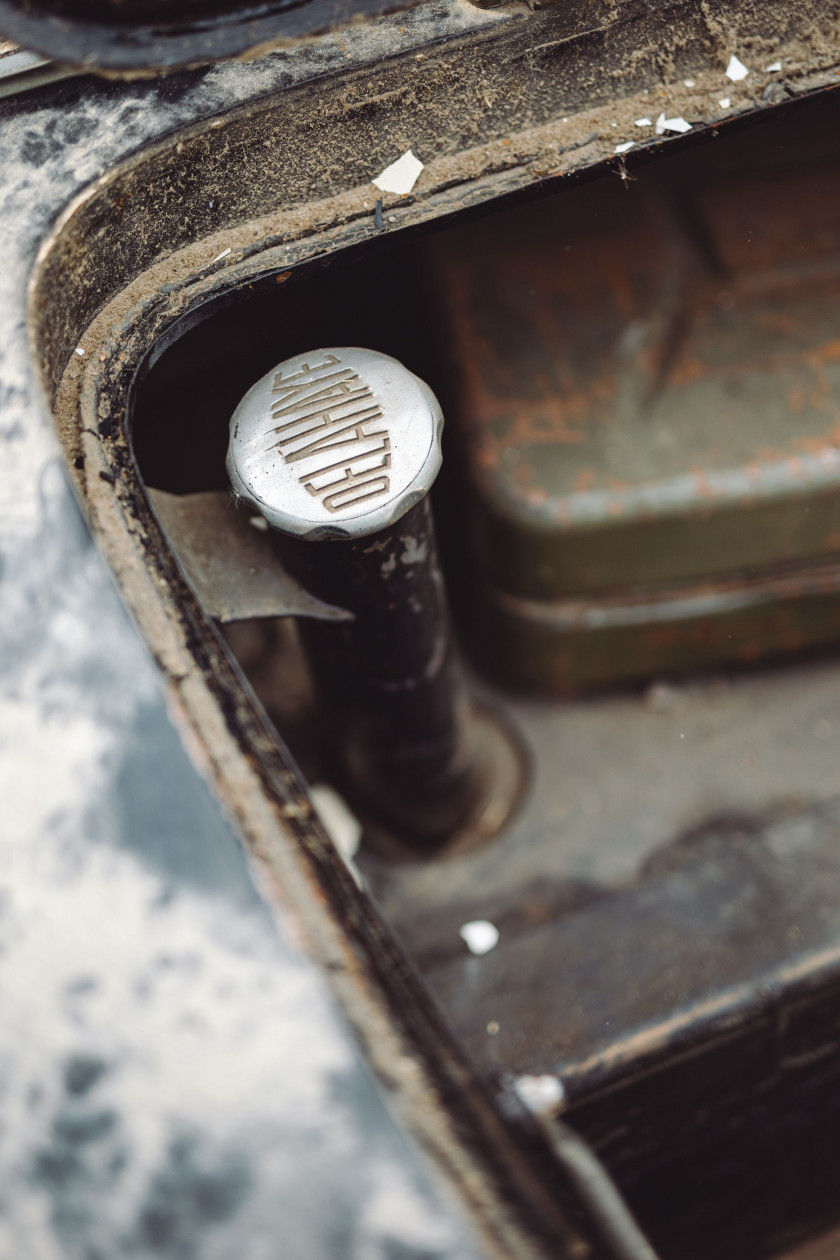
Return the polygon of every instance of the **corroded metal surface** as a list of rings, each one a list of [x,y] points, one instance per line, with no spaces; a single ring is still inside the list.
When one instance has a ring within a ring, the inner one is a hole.
[[[477,655],[490,675],[536,693],[547,690],[561,693],[694,670],[749,665],[815,649],[832,647],[840,637],[840,561],[832,559],[763,573],[683,586],[647,587],[556,601],[526,600],[489,587],[483,592],[482,610],[492,618],[477,646]]]
[[[453,367],[461,379],[458,419],[468,433],[470,466],[489,520],[483,557],[491,580],[513,594],[549,599],[614,587],[677,581],[837,553],[840,542],[840,436],[838,429],[840,318],[840,180],[829,170],[803,170],[784,130],[777,141],[780,169],[774,180],[746,171],[740,183],[720,167],[726,143],[706,163],[694,161],[704,180],[690,221],[669,187],[680,175],[662,163],[621,196],[608,184],[572,195],[561,210],[546,204],[510,220],[509,241],[487,267],[491,224],[447,237],[440,273],[449,288]]]
[[[476,587],[490,623],[479,626],[479,647],[494,673],[516,684],[565,690],[676,669],[755,659],[828,642],[837,634],[836,562],[840,549],[840,380],[836,368],[840,328],[840,184],[833,173],[831,133],[818,157],[818,118],[802,154],[791,124],[774,138],[775,175],[767,174],[768,154],[742,137],[720,141],[712,154],[661,162],[621,192],[607,183],[571,194],[561,207],[548,203],[442,237],[434,255],[449,320],[448,358],[457,381],[451,416],[461,435],[478,520],[472,531]]]
[[[37,981],[4,1005],[3,1063],[10,1069],[6,1108],[30,1119],[39,1147],[32,1152],[21,1127],[3,1130],[21,1251],[33,1254],[33,1220],[43,1222],[44,1246],[61,1253],[68,1237],[116,1255],[127,1240],[138,1255],[178,1250],[263,1255],[282,1239],[289,1254],[334,1256],[337,1248],[469,1256],[479,1251],[458,1211],[430,1180],[421,1151],[383,1106],[337,1010],[337,996],[401,1119],[433,1155],[489,1252],[517,1256],[587,1250],[558,1208],[559,1189],[545,1195],[473,1081],[390,940],[350,887],[273,732],[253,706],[171,557],[135,474],[126,427],[137,372],[152,343],[213,297],[348,246],[380,239],[368,180],[418,136],[427,168],[412,198],[385,202],[385,233],[611,157],[617,126],[631,127],[643,93],[690,110],[697,124],[726,117],[717,103],[728,41],[693,4],[679,11],[680,61],[663,77],[657,15],[640,11],[604,28],[558,29],[518,8],[491,15],[434,4],[374,32],[352,31],[293,53],[122,88],[83,81],[2,107],[6,263],[1,272],[4,457],[0,477],[6,581],[2,613],[17,647],[2,675],[6,768],[21,803],[22,843],[9,849],[13,895],[41,912],[17,919],[14,944],[31,943]],[[67,554],[48,572],[39,560],[58,535],[69,548],[73,507],[65,485],[45,472],[57,449],[43,402],[60,385],[60,428],[97,535],[162,672],[183,739],[235,815],[278,927],[265,928],[270,971],[285,983],[262,988],[260,927],[265,912],[247,875],[225,877],[240,852],[168,725],[159,678],[119,608],[101,557],[84,546],[88,589]],[[792,92],[822,86],[833,72],[832,32],[811,30],[811,12],[776,8],[779,38],[801,40],[788,68]],[[200,889],[194,914],[187,882],[208,868],[208,835],[219,835],[222,902],[235,887],[252,908],[243,933],[220,941],[212,894]],[[84,1094],[113,1109],[120,1071],[125,1081],[167,1081],[168,1090],[123,1093],[120,1131],[138,1135],[136,1161],[109,1145],[114,1118],[85,1111]],[[69,1013],[46,1045],[41,1095],[27,1072],[45,1018],[32,1009],[33,991],[58,993]],[[57,907],[49,851],[43,899],[29,867],[41,830],[57,839],[68,890]],[[217,1021],[184,1004],[203,991],[197,973],[243,1018]],[[292,1163],[317,1146],[318,1169],[304,1185],[285,1160],[290,1123],[303,1116]],[[112,866],[105,894],[76,908],[101,855]],[[288,1032],[292,989],[314,1022],[294,1044]],[[765,76],[758,72],[731,112],[759,110]],[[82,950],[73,929],[82,915],[99,930],[95,959]],[[140,756],[158,743],[165,764],[131,778]],[[114,1030],[126,1029],[110,1074],[83,1059],[112,1055]],[[24,327],[26,285],[34,271],[29,312],[37,366]],[[349,1160],[360,1177],[348,1198],[340,1190]],[[145,877],[166,861],[175,862],[172,881]],[[493,82],[504,61],[510,90],[494,96]],[[116,867],[126,852],[129,891],[123,895]],[[146,740],[141,701],[146,696],[155,740]],[[629,94],[618,109],[610,65]],[[95,671],[116,660],[119,670],[94,686]],[[62,614],[77,590],[86,596],[71,619]],[[164,1027],[164,1062],[148,1050]],[[743,29],[766,31],[767,8]],[[696,65],[697,93],[678,79]],[[106,614],[119,620],[112,640],[105,633]],[[85,994],[97,1005],[86,1023]],[[330,977],[328,993],[312,960]]]
[[[319,696],[321,718],[332,728],[328,739],[337,780],[360,806],[419,851],[430,851],[465,825],[480,808],[481,784],[477,740],[468,696],[452,630],[430,502],[426,496],[395,523],[369,538],[314,543],[288,539],[285,553],[289,566],[311,590],[351,611],[353,619],[339,624],[312,622],[299,627]]]

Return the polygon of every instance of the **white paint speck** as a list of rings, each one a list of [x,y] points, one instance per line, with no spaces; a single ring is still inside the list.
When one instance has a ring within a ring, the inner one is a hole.
[[[513,1088],[522,1103],[532,1112],[536,1114],[556,1113],[562,1106],[565,1100],[565,1091],[562,1081],[554,1075],[541,1075],[537,1076],[523,1075],[515,1080]]]
[[[780,60],[773,63],[766,68],[768,73],[776,72],[780,72],[782,69],[782,63]]]
[[[729,109],[731,106],[731,100],[728,96],[719,100],[719,106],[724,109]]]
[[[232,253],[231,247],[228,247],[219,254],[213,261],[214,263],[222,260]]]
[[[748,69],[740,59],[734,54],[732,54],[725,72],[727,78],[734,82],[739,82],[746,78],[749,73]]]
[[[373,179],[372,183],[382,192],[402,195],[410,194],[423,168],[423,163],[409,149],[398,159],[383,170],[380,175]]]
[[[695,80],[689,78],[684,80],[684,85],[689,88],[692,88],[696,86]]]
[[[626,141],[615,146],[614,152],[618,154],[622,154],[630,150],[635,145],[636,141]]]
[[[362,834],[362,827],[359,821],[349,808],[343,798],[331,787],[325,784],[315,784],[310,789],[310,797],[317,813],[324,827],[338,851],[347,863],[351,862],[358,850]]]
[[[74,353],[79,356],[84,356],[85,352],[83,348],[78,345],[75,349]]]
[[[495,925],[486,920],[475,920],[463,924],[459,930],[459,934],[472,954],[483,955],[489,952],[497,945],[499,938],[499,933]]]
[[[425,562],[428,554],[428,543],[424,540],[419,540],[412,536],[404,537],[405,546],[401,558],[401,562],[405,565],[411,565]]]
[[[635,120],[635,125],[638,127],[652,126],[653,124],[652,119],[645,117],[643,117]]]
[[[655,128],[656,134],[660,135],[667,131],[680,133],[684,133],[691,130],[691,124],[681,117],[667,118],[664,113],[660,113],[656,121]]]

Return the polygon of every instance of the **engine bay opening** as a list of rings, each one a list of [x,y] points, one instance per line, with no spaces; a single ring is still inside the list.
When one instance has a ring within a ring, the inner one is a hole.
[[[320,710],[295,619],[254,612],[254,593],[228,589],[230,604],[211,607],[244,674],[306,776],[325,824],[425,980],[479,1073],[489,1079],[554,1078],[571,1121],[595,1146],[664,1256],[768,1257],[835,1214],[833,1171],[838,1154],[840,935],[840,661],[840,187],[835,93],[753,126],[633,165],[617,159],[600,179],[355,257],[281,273],[242,292],[161,352],[137,389],[131,429],[135,455],[156,510],[186,570],[232,511],[225,462],[230,417],[246,390],[277,363],[322,346],[368,348],[393,356],[434,389],[446,416],[444,470],[432,493],[442,561],[471,696],[504,734],[493,766],[498,789],[482,825],[432,855],[414,856],[332,781]],[[272,565],[261,523],[240,513],[241,566]]]

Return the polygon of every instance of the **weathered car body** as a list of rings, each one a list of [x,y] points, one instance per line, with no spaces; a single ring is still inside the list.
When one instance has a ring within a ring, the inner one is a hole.
[[[440,222],[595,175],[628,175],[614,147],[659,100],[691,114],[693,136],[651,135],[643,158],[769,118],[836,83],[837,31],[818,5],[740,7],[733,28],[721,6],[602,4],[484,9],[445,0],[364,22],[301,7],[289,27],[255,25],[232,36],[224,15],[189,55],[166,39],[143,58],[124,55],[125,29],[106,20],[103,42],[49,14],[40,48],[55,58],[67,31],[67,59],[144,75],[120,81],[81,73],[6,98],[0,106],[0,434],[0,622],[0,774],[4,800],[0,868],[0,1251],[11,1256],[443,1257],[637,1255],[634,1240],[604,1218],[606,1198],[588,1199],[542,1128],[515,1102],[503,1061],[495,1072],[439,1006],[333,847],[308,798],[304,779],[173,554],[134,454],[131,423],[142,384],[169,346],[240,295],[311,275],[326,258],[364,256]],[[788,50],[785,100],[764,94],[764,78],[733,115],[718,103],[734,30],[740,45]],[[379,199],[369,180],[409,146],[423,158],[424,178],[410,197]],[[663,1212],[662,1240],[675,1255],[693,1224]],[[771,1222],[773,1234],[812,1226],[818,1207]],[[11,37],[31,35],[35,18],[3,5]],[[448,977],[436,997],[461,1007],[464,977]],[[645,1049],[640,1078],[679,1041]],[[598,1100],[592,1134],[609,1130],[610,1103]],[[204,458],[193,438],[178,445],[181,463]],[[760,1227],[748,1231],[750,1247],[771,1247]],[[727,1233],[719,1218],[703,1238]]]

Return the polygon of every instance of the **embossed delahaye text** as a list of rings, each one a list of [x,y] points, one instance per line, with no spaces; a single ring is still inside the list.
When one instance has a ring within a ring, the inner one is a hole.
[[[277,422],[271,431],[270,449],[278,449],[286,464],[301,464],[300,484],[332,514],[390,492],[391,448],[390,437],[382,422],[384,416],[373,392],[353,368],[343,367],[337,356],[327,353],[319,364],[304,364],[292,374],[276,373],[272,388],[272,418]]]

